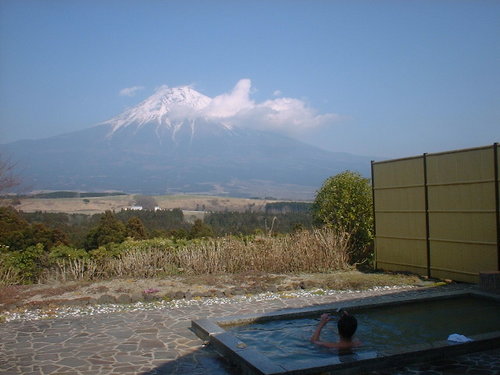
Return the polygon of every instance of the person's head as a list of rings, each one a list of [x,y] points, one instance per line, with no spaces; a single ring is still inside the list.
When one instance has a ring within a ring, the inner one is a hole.
[[[347,339],[351,339],[355,332],[357,328],[357,319],[353,316],[349,314],[345,311],[343,311],[342,315],[338,321],[337,325],[339,334],[342,338]]]

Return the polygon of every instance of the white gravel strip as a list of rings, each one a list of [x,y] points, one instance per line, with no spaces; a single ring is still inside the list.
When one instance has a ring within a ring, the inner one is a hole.
[[[234,304],[242,302],[250,302],[267,301],[292,298],[352,294],[408,289],[417,287],[410,285],[404,286],[379,286],[368,289],[360,290],[332,290],[318,289],[291,291],[275,293],[269,292],[252,295],[245,295],[230,297],[222,297],[182,299],[167,301],[139,302],[131,304],[109,304],[78,306],[64,306],[48,309],[36,309],[12,312],[8,311],[0,313],[0,322],[22,321],[87,316],[102,314],[121,312],[130,312],[180,308],[188,306],[202,306],[228,304]]]

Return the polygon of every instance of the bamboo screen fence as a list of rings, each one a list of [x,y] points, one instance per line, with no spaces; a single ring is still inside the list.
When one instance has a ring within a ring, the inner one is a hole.
[[[432,277],[478,283],[480,272],[500,271],[499,163],[499,147],[496,143],[492,146],[423,155],[416,157],[378,162],[372,162],[372,179],[375,225],[375,252],[376,268],[397,271],[409,271]]]

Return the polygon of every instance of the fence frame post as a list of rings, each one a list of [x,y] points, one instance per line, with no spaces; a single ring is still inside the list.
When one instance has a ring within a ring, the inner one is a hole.
[[[374,262],[374,268],[377,269],[377,259],[376,238],[376,220],[375,199],[375,189],[374,168],[374,160],[371,160],[371,176],[372,198],[372,205],[373,227],[373,240]]]
[[[498,153],[498,143],[493,143],[494,167],[494,172],[495,200],[496,208],[495,206],[496,214],[496,223],[497,245],[497,271],[500,271],[500,208],[499,185],[499,176]]]
[[[429,200],[427,170],[427,153],[423,153],[423,162],[424,184],[424,191],[425,211],[425,215],[426,249],[426,257],[427,277],[431,278],[431,257],[430,238],[429,207]]]

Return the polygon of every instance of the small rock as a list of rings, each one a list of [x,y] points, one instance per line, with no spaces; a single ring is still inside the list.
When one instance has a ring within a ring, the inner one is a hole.
[[[232,294],[235,295],[243,295],[245,294],[245,290],[244,290],[240,288],[233,288],[231,291]]]
[[[145,294],[143,293],[142,297],[144,301],[149,302],[151,302],[159,299],[159,297],[158,297],[153,294]]]
[[[279,288],[274,285],[270,285],[272,286],[268,286],[267,289],[266,287],[267,291],[274,293],[278,292]]]
[[[246,292],[245,294],[255,295],[260,293],[262,292],[261,289],[260,289],[256,287],[246,288]]]
[[[206,292],[197,291],[192,293],[192,298],[200,298],[205,297],[209,297],[213,294]]]
[[[4,307],[4,309],[8,311],[10,310],[14,310],[20,306],[22,305],[20,304],[13,303],[9,304],[6,304]]]
[[[143,297],[142,294],[136,293],[132,294],[131,293],[130,298],[132,303],[143,301]]]
[[[89,303],[89,299],[87,298],[82,298],[78,299],[72,299],[64,301],[63,304],[67,306],[83,306],[88,304]]]
[[[132,298],[127,294],[122,294],[117,297],[116,302],[120,304],[128,304],[132,302]]]
[[[321,286],[321,284],[317,282],[310,280],[302,280],[299,285],[300,289],[307,290],[319,287]]]
[[[223,291],[219,290],[218,290],[216,291],[215,291],[214,295],[218,298],[223,298],[225,297],[225,293]]]
[[[163,298],[164,299],[172,300],[176,298],[175,295],[176,292],[171,290],[168,290],[168,291],[164,293]]]
[[[111,304],[116,302],[116,300],[114,296],[105,294],[99,297],[97,301],[100,304]]]
[[[176,299],[183,299],[184,297],[184,292],[180,291],[176,291],[178,292],[175,292],[174,297]]]

